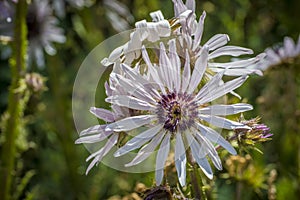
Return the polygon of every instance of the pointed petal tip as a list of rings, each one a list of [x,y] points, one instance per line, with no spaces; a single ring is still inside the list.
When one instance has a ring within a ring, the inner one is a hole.
[[[237,156],[237,152],[233,147],[233,150],[228,152],[235,156],[236,154]]]
[[[203,169],[204,174],[211,180],[213,179],[213,173],[209,173],[204,170]]]
[[[112,155],[115,157],[120,157],[122,155],[120,151],[118,150]]]
[[[80,138],[76,140],[75,143],[76,144],[81,144],[82,142],[81,143],[81,138]]]
[[[89,111],[92,113],[96,110],[96,107],[90,107]]]
[[[259,76],[263,76],[263,72],[260,70],[255,70],[255,72],[253,72]]]
[[[179,181],[181,186],[183,187],[186,186],[186,182],[185,178],[183,179],[179,177]]]
[[[128,167],[130,167],[134,165],[132,163],[128,163],[123,166]]]
[[[109,127],[107,126],[105,129],[105,131],[114,131]]]
[[[230,38],[228,34],[224,34],[224,35],[229,43],[230,39]]]

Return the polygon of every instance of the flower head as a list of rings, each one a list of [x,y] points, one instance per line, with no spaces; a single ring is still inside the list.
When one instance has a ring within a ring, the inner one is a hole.
[[[284,37],[283,45],[275,47],[276,48],[267,48],[265,51],[266,55],[265,59],[258,63],[258,68],[261,70],[266,70],[271,67],[282,64],[283,63],[289,63],[295,59],[300,56],[300,35],[299,37],[296,45],[292,38],[288,37]]]
[[[171,20],[165,20],[160,10],[151,14],[152,22],[141,21],[136,23],[136,29],[131,33],[129,41],[112,52],[109,57],[101,61],[104,66],[113,64],[113,70],[110,76],[107,88],[110,92],[105,101],[111,104],[113,112],[101,109],[91,109],[92,113],[98,117],[105,120],[107,124],[94,126],[82,132],[76,143],[94,143],[109,138],[105,146],[91,155],[88,159],[94,158],[88,168],[87,172],[106,155],[116,143],[121,133],[126,133],[129,138],[131,131],[139,131],[138,135],[130,138],[126,144],[122,146],[113,154],[116,158],[138,149],[136,156],[124,166],[129,167],[137,165],[145,160],[157,150],[155,169],[156,169],[156,184],[161,185],[165,164],[174,141],[174,159],[179,181],[183,187],[186,183],[186,169],[187,157],[198,164],[207,177],[212,178],[213,174],[212,169],[208,161],[209,157],[217,169],[222,170],[221,161],[214,145],[220,145],[232,154],[236,154],[235,148],[210,126],[232,130],[239,129],[247,130],[251,129],[245,124],[227,119],[223,116],[236,114],[253,109],[250,104],[240,103],[230,105],[218,104],[213,105],[213,101],[227,94],[231,93],[245,82],[249,74],[260,71],[248,67],[257,62],[260,58],[254,58],[226,63],[219,63],[211,62],[214,58],[225,55],[236,56],[253,53],[251,49],[233,46],[225,46],[229,40],[227,35],[221,33],[214,36],[203,45],[200,45],[203,29],[205,13],[200,17],[198,24],[195,20],[195,1],[189,0],[184,5],[181,0],[175,0],[175,18]],[[237,76],[226,83],[222,79],[223,75]],[[116,116],[116,110],[120,111],[121,115]],[[84,136],[86,133],[95,135]],[[144,43],[147,43],[147,50]]]
[[[63,33],[62,29],[57,27],[58,20],[52,15],[52,11],[47,0],[43,1],[39,0],[33,0],[28,9],[27,20],[28,33],[29,47],[29,61],[36,60],[37,65],[40,67],[44,66],[44,57],[43,48],[50,55],[55,55],[56,51],[52,43],[53,42],[64,43],[66,39]]]
[[[12,3],[5,0],[1,1],[0,2],[0,42],[5,42],[10,41],[13,34],[13,22],[12,24],[14,13],[14,9]]]
[[[238,143],[243,146],[247,147],[248,146],[252,146],[256,144],[256,143],[260,143],[268,141],[272,139],[271,137],[274,134],[270,133],[270,128],[264,124],[258,123],[260,122],[260,118],[258,117],[253,119],[247,120],[244,119],[240,120],[241,123],[246,125],[252,129],[235,129],[238,139]]]
[[[209,51],[208,60],[208,66],[207,70],[216,73],[223,71],[224,75],[233,76],[240,76],[250,74],[254,74],[262,75],[261,71],[255,68],[256,64],[264,58],[265,54],[260,54],[254,58],[244,59],[236,59],[235,61],[223,63],[214,62],[214,58],[215,59],[222,56],[232,56],[237,57],[237,56],[253,54],[253,51],[250,49],[238,46],[225,46],[231,40],[227,34],[217,34],[213,36],[205,43],[201,46],[201,42],[204,30],[204,22],[206,17],[206,13],[204,10],[198,21],[196,20],[195,7],[195,0],[188,0],[185,4],[180,0],[173,0],[174,4],[174,10],[176,19],[172,22],[175,24],[181,24],[178,29],[174,30],[174,34],[179,38],[179,44],[183,50],[188,47],[191,60],[196,60],[200,56],[200,52],[203,47],[207,46]]]
[[[148,127],[148,129],[134,137],[118,150],[114,155],[118,157],[141,147],[137,155],[130,163],[126,164],[127,167],[136,165],[142,162],[154,152],[158,147],[156,166],[156,183],[159,185],[162,181],[165,162],[169,152],[171,140],[176,139],[175,150],[175,163],[181,185],[185,185],[185,173],[186,157],[185,150],[190,146],[193,157],[208,177],[212,179],[212,171],[206,158],[206,155],[210,157],[217,168],[221,170],[221,162],[213,145],[211,142],[219,144],[233,154],[237,153],[232,146],[219,134],[211,128],[207,126],[206,122],[218,127],[227,129],[242,128],[248,128],[243,124],[220,117],[220,115],[228,115],[238,113],[252,109],[252,105],[244,104],[222,105],[210,105],[210,102],[232,91],[242,85],[247,78],[246,75],[220,85],[222,73],[216,74],[209,82],[205,84],[198,90],[198,87],[202,79],[207,63],[208,53],[205,47],[201,54],[193,67],[190,65],[189,54],[186,54],[183,72],[181,69],[182,64],[176,52],[175,40],[169,41],[169,55],[167,55],[164,44],[160,43],[160,51],[159,64],[151,63],[147,52],[145,48],[142,49],[142,54],[148,68],[148,72],[142,75],[139,71],[131,68],[125,64],[121,64],[123,75],[113,74],[118,85],[122,85],[127,92],[127,95],[115,94],[105,100],[111,104],[139,111],[133,116],[128,117],[107,125],[105,130],[116,132],[130,131],[142,127]]]
[[[196,20],[195,7],[195,0],[188,0],[185,4],[180,0],[173,0],[175,18],[166,21],[161,11],[157,11],[150,14],[152,18],[153,22],[147,22],[144,20],[136,23],[136,30],[132,33],[129,41],[125,44],[119,47],[106,58],[101,63],[106,66],[120,61],[130,65],[135,60],[140,58],[141,54],[140,52],[143,45],[150,46],[149,41],[154,43],[153,47],[160,41],[170,37],[177,37],[176,44],[178,47],[178,54],[184,57],[185,53],[185,49],[187,49],[192,63],[199,57],[204,46],[207,46],[208,50],[208,68],[205,70],[210,74],[214,74],[222,71],[226,76],[241,76],[251,74],[255,74],[262,75],[262,72],[256,68],[257,63],[263,59],[265,55],[264,53],[260,54],[253,58],[245,59],[236,59],[231,62],[221,63],[213,61],[222,56],[230,56],[237,57],[243,55],[248,55],[253,54],[252,50],[247,48],[236,46],[225,46],[230,41],[228,34],[217,34],[212,37],[205,43],[201,45],[202,36],[204,31],[204,21],[206,17],[206,13],[205,10],[198,20]]]

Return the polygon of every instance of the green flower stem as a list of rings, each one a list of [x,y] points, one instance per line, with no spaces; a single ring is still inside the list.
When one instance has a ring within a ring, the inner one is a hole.
[[[243,183],[241,180],[239,180],[236,185],[236,192],[235,199],[238,200],[242,199]]]
[[[193,195],[193,199],[202,200],[202,199],[206,200],[207,198],[204,190],[203,189],[203,185],[199,171],[197,165],[193,159],[189,148],[187,151],[187,156],[189,164],[193,167],[189,170],[188,171],[190,176],[192,189]]]
[[[74,130],[72,119],[70,113],[71,105],[71,101],[68,100],[69,93],[71,88],[63,87],[61,85],[68,85],[65,80],[63,76],[63,72],[62,67],[64,64],[55,56],[51,57],[48,57],[48,62],[52,65],[47,68],[49,73],[50,92],[51,92],[50,106],[53,108],[54,113],[56,113],[56,117],[54,131],[57,135],[61,144],[61,145],[65,159],[66,166],[67,166],[69,182],[72,188],[74,198],[83,198],[84,185],[82,184],[83,178],[78,172],[77,170],[80,165],[78,152],[76,150],[76,146],[74,144],[75,139],[77,135]]]
[[[15,141],[18,135],[19,123],[23,115],[24,108],[25,108],[23,100],[24,95],[22,90],[20,88],[21,81],[24,77],[26,66],[26,60],[25,60],[27,49],[27,34],[26,19],[27,5],[26,0],[19,0],[16,6],[16,11],[14,33],[13,52],[13,56],[10,61],[11,65],[11,73],[12,79],[10,88],[9,92],[8,107],[8,118],[3,128],[3,132],[5,137],[5,141],[2,148],[1,162],[0,179],[1,186],[0,193],[0,199],[5,200],[10,199],[10,193],[12,182],[12,178],[14,171],[14,164],[15,154],[16,150]]]
[[[300,185],[299,187],[300,181],[300,135],[299,137],[300,129],[299,117],[300,115],[300,86],[299,88],[300,82],[300,57],[299,55],[293,67],[294,70],[293,74],[295,75],[295,79],[296,97],[295,103],[296,103],[295,119],[297,119],[295,125],[296,123],[296,129],[295,131],[296,135],[297,153],[298,171],[298,192],[299,194],[300,190]]]

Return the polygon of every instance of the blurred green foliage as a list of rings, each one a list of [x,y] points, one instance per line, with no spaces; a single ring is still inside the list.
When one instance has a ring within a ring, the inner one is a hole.
[[[81,145],[75,145],[74,142],[78,136],[72,120],[72,90],[77,71],[86,56],[94,47],[107,38],[117,33],[105,15],[106,9],[102,1],[98,0],[90,6],[79,9],[72,7],[66,1],[66,16],[59,19],[60,26],[64,29],[67,40],[65,44],[56,44],[57,54],[53,56],[46,56],[46,69],[39,69],[34,65],[30,66],[29,71],[38,72],[47,78],[46,84],[47,90],[31,98],[25,111],[24,124],[17,143],[18,152],[16,160],[14,183],[15,199],[107,199],[114,195],[124,196],[133,192],[137,183],[142,182],[149,188],[153,183],[153,173],[146,174],[130,174],[116,171],[101,164],[87,176],[83,175],[88,164],[84,162],[89,152]],[[259,147],[265,153],[262,155],[251,151],[251,166],[247,166],[240,177],[231,177],[229,166],[216,175],[217,179],[215,183],[207,183],[212,187],[206,190],[210,199],[272,199],[270,193],[271,187],[275,185],[277,199],[298,199],[300,194],[299,121],[300,116],[291,115],[295,109],[299,109],[300,65],[297,72],[292,71],[288,68],[284,68],[272,73],[268,73],[263,77],[251,77],[245,85],[237,92],[256,108],[248,115],[252,117],[261,116],[263,123],[270,125],[273,135],[273,140]],[[300,32],[299,20],[300,16],[300,1],[294,0],[269,0],[265,1],[253,0],[227,0],[221,1],[214,0],[210,1],[196,1],[197,5],[196,13],[199,17],[204,9],[207,13],[203,41],[207,41],[213,35],[219,33],[227,33],[231,39],[230,44],[252,48],[257,54],[265,50],[265,48],[282,41],[284,36],[290,36],[296,40]],[[149,13],[159,9],[163,12],[166,18],[171,18],[173,14],[173,5],[171,0],[119,0],[126,5],[134,17],[136,21],[144,19],[150,20]],[[2,120],[8,104],[8,89],[11,77],[8,58],[4,56],[0,61],[0,109]],[[103,81],[99,86],[95,104],[104,99]],[[268,185],[271,169],[276,169],[277,175],[272,182]],[[1,56],[8,50],[6,44],[0,44]],[[0,146],[4,140],[2,132],[0,138]],[[134,28],[134,23],[130,21],[130,26]],[[294,80],[290,79],[293,74]]]

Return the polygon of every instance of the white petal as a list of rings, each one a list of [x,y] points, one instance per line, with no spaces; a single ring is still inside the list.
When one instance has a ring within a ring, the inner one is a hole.
[[[105,99],[107,102],[121,106],[122,106],[133,109],[140,110],[155,110],[155,106],[148,103],[144,101],[134,97],[125,95],[117,95],[115,96],[111,96]]]
[[[183,94],[186,90],[190,82],[190,75],[191,77],[190,72],[191,74],[190,69],[190,59],[189,55],[188,50],[186,50],[185,59],[185,63],[183,73],[181,87],[181,91]]]
[[[186,4],[185,2],[186,7],[194,12],[195,12],[196,5],[195,4],[195,0],[186,0]]]
[[[203,125],[201,123],[197,123],[198,127],[198,128],[203,136],[209,139],[211,142],[216,143],[220,145],[224,148],[230,153],[234,155],[236,155],[236,151],[229,142],[224,139],[220,134],[211,128]]]
[[[91,169],[95,164],[100,162],[105,155],[110,151],[113,146],[117,143],[119,134],[115,134],[110,138],[109,138],[107,142],[103,148],[102,148],[98,151],[92,154],[88,157],[86,161],[88,161],[92,158],[95,157],[91,163],[89,165],[86,171],[86,174],[88,174]]]
[[[163,132],[161,132],[155,136],[151,141],[140,149],[137,155],[130,163],[126,164],[125,163],[125,167],[128,167],[136,165],[140,163],[150,156],[154,151],[156,148],[160,143],[163,138],[163,137],[165,133]]]
[[[176,133],[176,138],[175,155],[175,165],[177,172],[179,180],[181,186],[185,186],[186,184],[186,162],[187,162],[186,158],[185,149],[183,142],[182,137],[180,133]]]
[[[240,128],[250,129],[249,127],[241,123],[226,119],[226,118],[216,116],[204,115],[198,114],[199,118],[204,120],[213,125],[218,127],[228,129],[230,130]]]
[[[103,133],[107,125],[105,124],[103,125],[96,125],[88,128],[84,130],[80,133],[80,136],[82,136],[90,134],[99,133]]]
[[[284,40],[284,47],[286,55],[286,57],[294,57],[295,55],[295,44],[293,40],[294,39],[292,39],[289,37],[285,37]]]
[[[208,178],[212,179],[213,177],[213,173],[209,163],[208,162],[206,158],[207,152],[206,150],[201,150],[200,148],[202,145],[189,133],[187,133],[185,134],[188,142],[191,149],[192,154],[193,158],[194,158],[201,169]]]
[[[156,103],[156,102],[152,97],[150,93],[152,93],[152,91],[149,91],[146,85],[142,85],[132,81],[131,80],[124,77],[124,76],[119,75],[115,74],[118,79],[120,85],[119,86],[125,89],[125,91],[131,95],[136,97],[147,102],[152,103]],[[150,83],[148,84],[154,87],[153,88],[156,86]],[[113,95],[108,95],[111,96]]]
[[[222,170],[222,166],[221,161],[215,148],[210,141],[209,141],[198,132],[196,131],[194,132],[196,137],[196,138],[200,144],[202,144],[201,148],[199,149],[202,151],[206,151],[211,159],[214,165],[217,169]]]
[[[210,165],[206,157],[202,158],[197,158],[196,162],[207,177],[212,180],[213,178],[213,173]]]
[[[163,177],[164,166],[169,153],[170,147],[170,138],[171,134],[169,133],[167,133],[161,144],[157,154],[156,163],[156,174],[155,172],[156,180],[156,185],[160,185],[162,181]]]
[[[168,20],[162,20],[158,22],[157,23],[156,28],[157,34],[161,37],[169,37],[171,33],[171,28]]]
[[[107,131],[111,130],[116,132],[127,131],[132,130],[136,128],[150,123],[155,117],[155,115],[138,115],[140,116],[135,116],[126,118],[115,122],[108,125],[107,126],[105,130]]]
[[[159,9],[158,11],[152,12],[150,14],[151,17],[153,22],[157,22],[165,19],[164,18],[164,17],[161,11]]]
[[[182,0],[173,0],[174,6],[175,17],[177,17],[183,12],[187,9],[185,5]]]
[[[147,40],[151,42],[155,42],[159,40],[161,36],[162,37],[167,37],[169,36],[171,32],[170,25],[168,21],[169,20],[162,20],[158,22],[147,22],[147,27],[146,27],[149,34],[147,38]]]
[[[261,70],[253,68],[241,68],[233,69],[229,68],[225,69],[220,68],[210,67],[209,69],[217,73],[224,71],[224,75],[231,76],[241,76],[245,75],[256,74],[260,76],[263,76],[263,74]]]
[[[197,47],[199,47],[202,37],[204,26],[204,21],[206,16],[206,12],[204,10],[202,14],[200,17],[194,37],[195,37],[193,45],[193,51],[195,51]]]
[[[107,80],[104,85],[105,87],[105,91],[107,96],[111,96],[113,91],[112,90],[108,83],[107,84]]]
[[[209,54],[209,59],[211,59],[222,56],[226,55],[233,56],[238,56],[248,54],[253,54],[253,51],[250,49],[237,46],[225,46],[216,50]]]
[[[210,115],[229,115],[236,114],[242,112],[243,112],[254,109],[253,108],[252,105],[248,104],[240,103],[236,103],[238,104],[226,105],[214,105],[207,107],[199,109],[199,113],[201,114]]]
[[[202,53],[201,53],[199,58],[196,60],[195,65],[191,78],[188,90],[187,92],[190,94],[194,92],[194,90],[195,90],[202,79],[204,73],[207,67],[208,51],[208,46],[204,46],[201,50]]]
[[[121,46],[113,50],[109,56],[108,61],[112,63],[116,61],[121,55],[123,51],[124,46],[125,45]]]
[[[99,134],[93,135],[92,135],[81,137],[75,141],[75,144],[88,143],[94,143],[99,142],[105,139],[113,133],[112,131],[105,131]]]
[[[130,140],[123,146],[117,150],[114,154],[115,157],[118,157],[123,155],[135,149],[139,148],[151,139],[162,129],[163,125],[158,125],[147,130],[134,137]]]
[[[90,112],[96,116],[97,117],[107,122],[113,122],[115,117],[114,116],[113,112],[110,111],[105,109],[93,107],[91,107],[90,110]]]
[[[172,83],[172,73],[171,64],[169,58],[167,56],[164,44],[161,41],[160,46],[160,51],[159,64],[159,68],[161,72],[162,78],[165,82],[167,87],[168,87],[169,91],[172,91],[173,87]]]
[[[147,52],[144,46],[142,48],[142,55],[144,60],[148,67],[148,70],[150,74],[154,81],[155,82],[157,83],[161,90],[163,94],[166,94],[166,91],[165,91],[163,82],[159,76],[158,73],[157,69],[155,68],[154,67],[151,62]]]
[[[173,80],[172,80],[174,85],[174,89],[178,92],[180,91],[181,79],[180,59],[177,53],[176,46],[176,41],[177,40],[173,39],[169,41],[169,56],[171,64],[172,65],[174,69],[172,69],[173,75]]]
[[[262,53],[256,56],[256,57],[244,60],[240,60],[231,62],[223,63],[214,63],[210,62],[208,63],[208,67],[218,67],[227,69],[228,68],[245,68],[255,64],[265,57],[265,53]]]
[[[126,74],[127,75],[131,78],[132,81],[136,81],[138,83],[142,85],[146,85],[149,84],[149,81],[144,79],[141,75],[141,74],[138,73],[128,66],[125,64],[123,63],[120,65],[122,69]]]
[[[222,77],[224,73],[224,71],[221,72],[213,76],[208,83],[205,84],[198,93],[195,98],[195,101],[200,100],[200,99],[205,97],[210,94],[212,90],[214,90],[219,87],[219,86],[222,81]]]
[[[267,48],[265,51],[266,55],[266,59],[270,61],[272,63],[277,63],[281,61],[281,59],[277,53],[271,48]]]
[[[193,157],[196,159],[196,157],[201,158],[202,158],[206,157],[208,152],[207,153],[207,149],[205,149],[201,146],[204,146],[196,140],[193,135],[192,132],[186,132],[185,134],[189,147],[191,148]]]
[[[239,87],[245,82],[248,77],[249,76],[242,76],[227,82],[220,86],[216,88],[208,90],[208,92],[209,94],[205,96],[200,100],[197,102],[200,104],[204,104],[208,102],[210,102],[232,91]]]
[[[217,34],[215,35],[206,42],[205,45],[208,45],[209,49],[209,51],[212,51],[218,48],[227,44],[229,40],[230,40],[228,35],[226,34]]]

